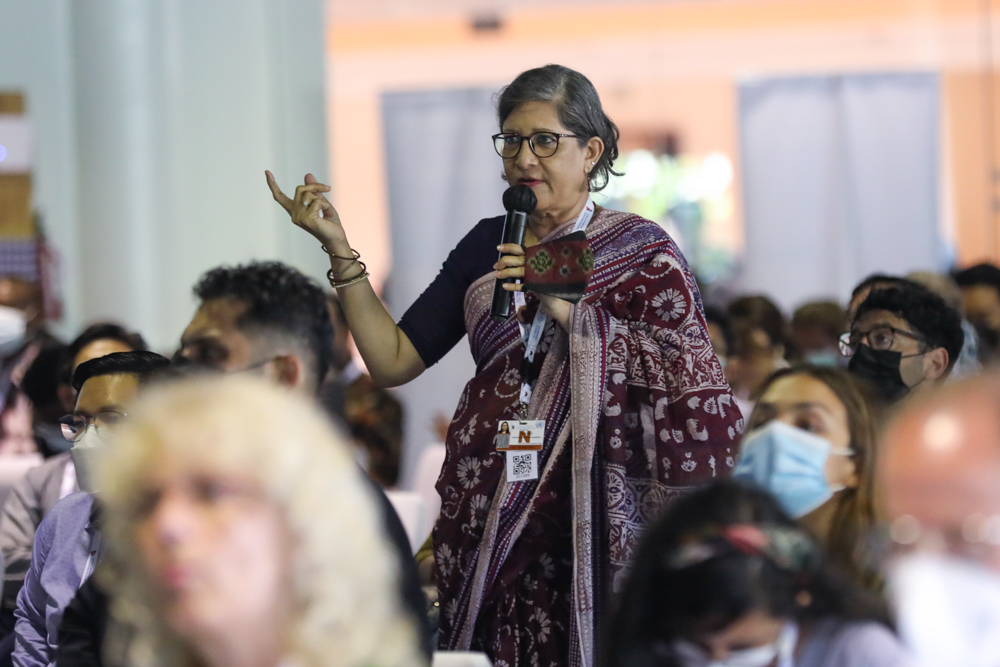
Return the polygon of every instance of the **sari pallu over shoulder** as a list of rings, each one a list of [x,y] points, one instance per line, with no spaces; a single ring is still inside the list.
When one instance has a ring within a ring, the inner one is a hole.
[[[513,418],[517,405],[523,347],[516,321],[496,322],[489,318],[492,274],[471,285],[466,295],[466,321],[478,373],[465,389],[448,436],[447,457],[438,486],[443,511],[434,532],[436,570],[442,603],[441,648],[486,650],[497,665],[592,665],[601,609],[612,587],[618,589],[642,527],[680,492],[730,473],[743,421],[710,344],[697,286],[677,246],[657,224],[629,214],[599,209],[587,231],[596,261],[585,298],[571,309],[569,332],[557,326],[547,335],[548,349],[528,410],[530,419],[547,419],[539,481],[506,484],[503,458],[492,449],[497,420]]]

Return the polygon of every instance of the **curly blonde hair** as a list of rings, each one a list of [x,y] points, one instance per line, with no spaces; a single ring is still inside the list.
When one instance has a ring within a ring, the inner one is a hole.
[[[125,660],[137,667],[191,667],[200,663],[191,650],[156,616],[151,585],[136,547],[137,503],[147,477],[164,453],[202,468],[245,476],[258,482],[266,497],[281,509],[293,538],[292,583],[298,617],[293,619],[287,661],[299,667],[397,667],[426,664],[418,649],[417,628],[400,604],[398,567],[370,488],[363,483],[345,440],[313,405],[287,391],[244,378],[201,378],[151,389],[131,412],[98,470],[113,578],[102,573],[114,596],[113,617],[132,628]]]

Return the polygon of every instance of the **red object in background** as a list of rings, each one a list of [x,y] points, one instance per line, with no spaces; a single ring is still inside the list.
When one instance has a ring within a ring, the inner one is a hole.
[[[56,322],[61,321],[63,314],[63,306],[61,290],[60,261],[58,251],[46,242],[44,237],[39,235],[36,247],[37,275],[38,283],[42,294],[44,319],[49,322]]]

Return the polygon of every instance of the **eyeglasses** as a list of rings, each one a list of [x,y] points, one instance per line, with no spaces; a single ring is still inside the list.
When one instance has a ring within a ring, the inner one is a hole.
[[[867,333],[852,332],[843,334],[839,339],[839,345],[840,353],[847,358],[855,354],[859,345],[864,343],[874,350],[885,351],[892,349],[896,336],[901,336],[925,344],[927,343],[926,339],[916,334],[886,325],[876,327]]]
[[[528,144],[532,152],[539,158],[549,158],[557,152],[560,138],[579,138],[578,135],[568,134],[560,134],[549,132],[538,132],[527,138]],[[503,159],[515,159],[519,154],[525,137],[510,133],[500,133],[493,136],[495,150]]]
[[[74,414],[66,415],[59,420],[62,434],[67,441],[74,442],[80,440],[88,427],[92,423],[99,429],[111,429],[123,422],[127,417],[127,413],[111,410],[104,410],[92,416]]]

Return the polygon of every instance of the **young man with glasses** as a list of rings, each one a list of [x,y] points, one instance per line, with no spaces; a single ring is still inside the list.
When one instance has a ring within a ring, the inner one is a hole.
[[[18,596],[31,561],[35,532],[43,519],[58,501],[79,490],[70,452],[65,451],[33,469],[14,485],[0,512],[0,553],[3,559],[3,593],[0,602],[0,633],[7,634],[13,631],[14,621],[13,614]],[[76,392],[72,387],[73,374],[77,367],[90,360],[113,353],[146,350],[146,343],[140,334],[129,331],[116,324],[103,322],[91,325],[64,349],[62,362],[60,366],[57,391],[64,411],[73,411],[76,400]]]
[[[152,352],[121,352],[94,359],[80,365],[74,374],[73,385],[78,394],[74,412],[60,420],[64,436],[73,443],[72,452],[81,492],[69,495],[54,506],[36,532],[31,563],[17,601],[13,662],[19,667],[46,667],[55,661],[59,625],[63,612],[82,583],[92,574],[100,553],[101,542],[91,469],[93,453],[99,451],[109,432],[127,418],[128,408],[135,400],[142,385],[170,368],[170,360]]]
[[[938,384],[948,377],[961,350],[964,338],[959,314],[937,295],[922,287],[901,286],[873,290],[857,309],[848,334],[841,337],[841,352],[850,358],[849,370],[872,385],[879,396],[890,403],[900,400],[911,392],[924,390]]]

